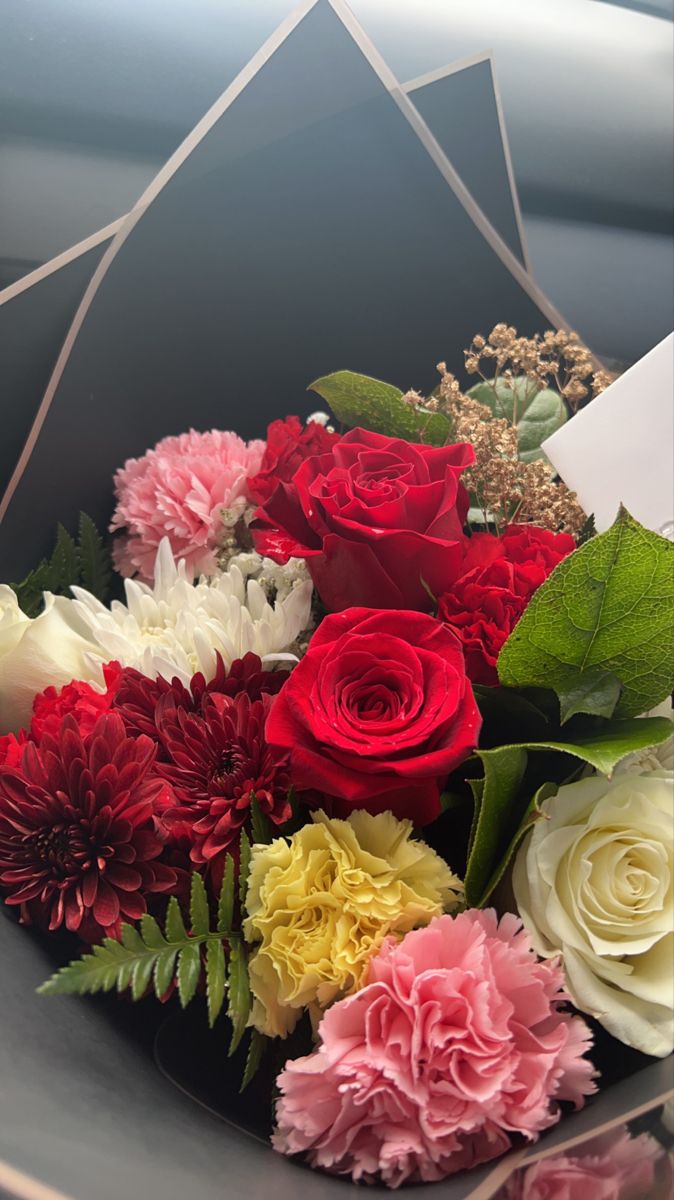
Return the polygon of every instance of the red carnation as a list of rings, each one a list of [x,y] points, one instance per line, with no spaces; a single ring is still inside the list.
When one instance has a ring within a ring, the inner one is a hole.
[[[236,844],[240,832],[249,816],[252,798],[273,824],[282,824],[290,815],[287,756],[272,753],[265,740],[265,724],[274,699],[266,692],[253,701],[244,692],[232,697],[215,694],[205,694],[197,711],[181,707],[174,696],[166,695],[157,705],[155,717],[164,760],[157,763],[157,772],[171,784],[178,803],[166,813],[167,823],[177,822],[183,833],[185,824],[191,826],[193,841],[191,859],[197,864],[210,864]]]
[[[264,503],[270,498],[279,482],[290,482],[297,469],[306,458],[328,453],[333,443],[339,439],[339,435],[328,431],[318,421],[311,421],[304,427],[298,417],[293,415],[283,420],[277,420],[268,425],[266,447],[259,473],[247,480],[247,487],[252,499],[258,503]]]
[[[467,673],[473,683],[491,686],[498,685],[497,661],[501,649],[535,592],[559,562],[575,549],[575,540],[569,535],[527,526],[509,526],[501,539],[488,534],[471,537],[465,560],[466,572],[439,601],[438,617],[455,630],[463,641]]]
[[[56,738],[63,719],[69,713],[75,717],[80,732],[83,736],[90,733],[100,716],[109,710],[116,694],[122,668],[117,662],[110,662],[103,667],[106,690],[101,692],[86,682],[75,680],[60,689],[51,686],[34,698],[30,731],[32,738],[39,744],[45,732]]]
[[[18,768],[0,768],[0,886],[7,892],[6,903],[22,907],[22,918],[46,924],[52,930],[64,925],[87,940],[118,934],[122,919],[138,920],[146,910],[146,894],[173,890],[176,872],[157,860],[163,849],[153,823],[154,808],[166,785],[151,773],[156,747],[146,737],[128,738],[121,718],[109,713],[99,717],[90,734],[82,735],[74,715],[66,715],[55,738],[46,732],[39,747],[27,742]]]

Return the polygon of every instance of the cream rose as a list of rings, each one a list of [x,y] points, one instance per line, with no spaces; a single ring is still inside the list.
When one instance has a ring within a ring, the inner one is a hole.
[[[674,771],[659,770],[637,775],[616,776],[611,781],[597,775],[563,787],[542,805],[543,814],[518,852],[513,873],[513,885],[519,912],[541,956],[562,955],[569,993],[577,1007],[595,1017],[615,1038],[647,1054],[663,1057],[674,1049]]]
[[[46,593],[44,611],[32,621],[21,611],[15,593],[4,584],[0,588],[0,734],[15,732],[29,724],[35,695],[51,685],[61,687],[75,678],[103,683],[100,652],[90,637],[73,601]]]

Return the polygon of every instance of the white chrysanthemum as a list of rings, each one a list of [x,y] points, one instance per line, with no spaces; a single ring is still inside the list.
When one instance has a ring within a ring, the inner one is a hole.
[[[285,564],[281,565],[266,557],[260,555],[254,551],[248,551],[233,556],[228,565],[229,570],[233,565],[240,570],[245,580],[252,578],[256,579],[269,598],[273,597],[277,600],[283,600],[300,584],[310,580],[308,569],[305,560],[291,557]]]
[[[298,582],[285,597],[271,604],[257,580],[246,577],[235,563],[220,575],[191,584],[182,563],[175,564],[167,538],[162,541],[157,555],[153,587],[133,580],[125,580],[126,604],[114,600],[109,609],[82,588],[72,588],[76,608],[98,650],[93,653],[102,662],[116,660],[124,666],[134,666],[148,676],[179,677],[186,685],[197,670],[210,679],[216,670],[216,652],[222,656],[226,666],[251,651],[268,661],[295,657],[287,651],[309,623],[312,593],[311,581]]]

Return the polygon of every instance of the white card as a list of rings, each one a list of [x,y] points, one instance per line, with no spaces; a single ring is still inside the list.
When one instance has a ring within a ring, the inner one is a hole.
[[[613,383],[598,397],[543,443],[543,449],[567,485],[575,492],[585,512],[594,514],[597,531],[603,531],[614,522],[620,503],[644,526],[674,539],[674,334],[671,334]]]

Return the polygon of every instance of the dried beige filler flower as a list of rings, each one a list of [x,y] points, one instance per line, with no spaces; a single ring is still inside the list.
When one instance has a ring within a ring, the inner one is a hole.
[[[595,371],[595,361],[590,351],[574,332],[550,330],[531,338],[519,337],[515,328],[502,323],[496,325],[488,337],[476,336],[465,354],[465,366],[469,374],[478,374],[485,382],[493,382],[496,376],[510,384],[518,377],[526,376],[537,388],[552,387],[566,400],[573,413],[585,401],[599,394],[613,379],[607,371]]]
[[[513,388],[513,411],[509,418],[494,415],[491,407],[464,393],[459,382],[444,363],[437,364],[441,382],[428,399],[412,388],[403,397],[404,402],[421,414],[443,413],[450,421],[452,440],[469,442],[475,450],[475,465],[463,476],[472,496],[473,508],[479,511],[478,523],[494,527],[498,533],[510,522],[535,524],[551,530],[579,534],[587,519],[574,494],[556,476],[548,461],[520,462],[518,450],[518,396],[527,404],[542,388],[553,388],[574,413],[582,402],[604,390],[614,378],[607,371],[596,371],[593,356],[574,332],[552,331],[531,338],[519,337],[516,329],[503,323],[496,325],[488,336],[476,335],[465,353],[466,372],[479,375],[482,381],[493,388]]]

